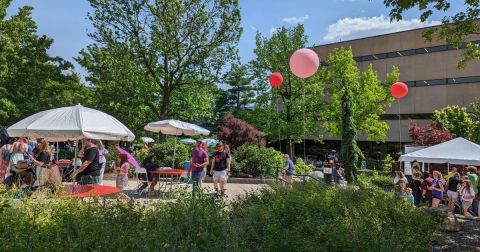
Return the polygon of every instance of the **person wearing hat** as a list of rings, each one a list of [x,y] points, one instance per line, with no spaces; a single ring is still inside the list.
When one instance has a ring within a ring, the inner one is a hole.
[[[4,182],[7,187],[11,187],[14,183],[18,188],[24,188],[28,187],[32,185],[35,179],[35,177],[33,173],[30,169],[28,161],[23,160],[19,160],[16,165],[12,165],[10,168],[11,174],[6,178]]]
[[[288,154],[286,154],[284,155],[285,165],[279,175],[288,185],[290,187],[292,183],[292,178],[294,169],[294,165]]]

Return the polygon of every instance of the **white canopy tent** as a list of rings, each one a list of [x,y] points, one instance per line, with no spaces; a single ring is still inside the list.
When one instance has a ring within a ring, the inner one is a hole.
[[[463,138],[459,137],[449,141],[439,144],[430,147],[406,154],[402,155],[399,159],[399,161],[404,162],[411,162],[415,160],[419,162],[430,163],[442,163],[462,165],[469,165],[480,166],[480,145],[474,143]]]
[[[175,136],[175,142],[172,168],[174,168],[176,152],[176,146],[177,136],[195,136],[199,135],[208,136],[210,133],[210,131],[194,124],[188,123],[182,121],[170,119],[171,120],[165,120],[154,122],[148,123],[144,128],[145,130],[158,133],[161,133],[165,135],[171,135]]]
[[[9,127],[7,131],[10,137],[15,137],[40,138],[45,138],[50,141],[59,142],[59,141],[78,140],[85,138],[104,140],[123,141],[133,141],[135,136],[130,130],[119,121],[113,117],[103,112],[78,105],[74,106],[58,108],[37,113],[22,120]]]

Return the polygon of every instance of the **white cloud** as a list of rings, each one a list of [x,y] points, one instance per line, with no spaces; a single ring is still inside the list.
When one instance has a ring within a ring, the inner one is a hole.
[[[256,31],[258,30],[257,27],[254,26],[250,26],[250,29]]]
[[[307,15],[300,17],[293,16],[291,17],[286,17],[282,19],[282,21],[287,23],[292,24],[302,23],[308,20],[309,19],[309,15],[307,13]]]
[[[333,42],[341,40],[347,40],[383,34],[419,28],[431,26],[440,24],[440,21],[432,21],[423,23],[418,19],[402,20],[398,22],[390,22],[390,20],[383,15],[380,16],[368,17],[350,18],[350,17],[338,20],[337,22],[328,26],[327,33],[322,39],[326,42]]]
[[[269,31],[270,31],[270,34],[273,34],[278,28],[271,27]]]

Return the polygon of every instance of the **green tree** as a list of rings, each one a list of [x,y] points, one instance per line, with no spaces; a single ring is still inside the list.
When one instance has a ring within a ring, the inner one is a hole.
[[[328,107],[325,111],[328,119],[324,122],[326,130],[332,135],[337,136],[341,136],[342,140],[341,146],[342,158],[345,165],[347,180],[351,181],[356,180],[356,168],[360,165],[364,158],[363,154],[358,146],[356,141],[358,133],[366,134],[370,140],[385,141],[388,128],[386,122],[379,121],[379,115],[384,113],[385,108],[389,105],[392,99],[388,91],[389,86],[399,78],[398,69],[394,67],[391,73],[387,74],[386,82],[379,81],[376,73],[371,66],[366,72],[361,73],[358,69],[352,53],[351,48],[337,48],[332,51],[327,60],[328,66],[322,69],[322,73],[323,79],[326,84],[326,92],[329,97]]]
[[[454,105],[452,106],[448,106],[444,108],[439,110],[435,110],[433,115],[434,119],[437,123],[437,124],[440,129],[447,130],[452,133],[459,137],[469,138],[471,130],[474,125],[474,123],[472,119],[468,113],[465,107],[462,107]]]
[[[476,44],[467,41],[469,36],[480,34],[480,27],[478,23],[480,16],[480,2],[476,0],[463,0],[463,11],[459,11],[453,15],[444,15],[441,27],[428,30],[424,35],[427,41],[431,41],[435,37],[458,48],[466,48],[462,58],[458,64],[458,68],[462,68],[471,60],[480,60],[480,47]],[[391,20],[402,20],[404,12],[417,7],[422,13],[420,16],[421,22],[425,21],[436,12],[444,13],[451,8],[451,1],[447,0],[412,0],[408,1],[402,0],[384,0],[385,5],[392,8],[390,12],[390,16]]]
[[[300,48],[305,48],[307,41],[307,37],[304,33],[304,28],[301,24],[291,28],[281,27],[269,38],[257,33],[256,40],[255,59],[250,63],[256,88],[255,111],[244,113],[242,117],[262,130],[270,140],[287,140],[290,154],[294,153],[293,143],[301,141],[306,135],[318,140],[322,138],[322,132],[319,126],[322,116],[321,112],[324,104],[323,98],[323,87],[317,74],[306,80],[302,80],[294,76],[289,70],[289,59],[293,52]],[[282,86],[278,88],[271,88],[268,84],[268,78],[271,72],[281,72],[284,80]]]
[[[230,88],[226,90],[227,92],[228,105],[234,113],[237,116],[241,111],[245,110],[246,106],[252,103],[254,98],[254,89],[251,83],[252,82],[252,78],[248,76],[248,70],[247,66],[234,64],[231,69],[226,75],[226,84],[230,86]]]
[[[1,124],[8,125],[14,123],[20,119],[37,112],[51,108],[82,103],[88,106],[92,101],[90,89],[80,83],[78,75],[73,72],[73,65],[59,57],[52,57],[47,53],[54,40],[44,35],[42,36],[37,35],[37,26],[31,15],[33,8],[27,6],[19,8],[17,13],[7,18],[6,11],[10,4],[11,0],[0,0],[0,116]]]
[[[139,129],[150,120],[165,119],[171,117],[189,120],[211,117],[215,99],[214,94],[216,89],[215,85],[220,79],[220,73],[228,62],[236,59],[236,46],[242,30],[240,26],[240,13],[237,0],[157,0],[153,1],[141,0],[89,0],[94,12],[88,16],[96,31],[89,36],[96,42],[82,51],[76,60],[89,71],[88,79],[102,98],[102,105],[116,115],[129,118],[134,129]]]
[[[324,127],[331,136],[342,136],[343,119],[342,100],[347,87],[352,93],[351,106],[353,111],[352,116],[353,123],[359,134],[366,135],[369,140],[380,141],[387,140],[388,124],[380,120],[379,116],[385,113],[385,109],[390,105],[393,100],[389,92],[389,87],[399,79],[399,71],[397,67],[392,67],[392,71],[386,75],[386,80],[383,82],[379,80],[377,74],[370,65],[368,69],[364,72],[359,71],[350,48],[337,48],[332,51],[327,60],[328,66],[323,68],[321,73],[323,81],[326,83],[326,93],[329,96],[327,108],[323,111],[328,119],[324,121]]]

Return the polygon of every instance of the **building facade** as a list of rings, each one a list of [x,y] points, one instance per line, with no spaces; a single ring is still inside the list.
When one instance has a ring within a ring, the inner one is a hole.
[[[321,61],[325,60],[334,48],[343,47],[351,47],[360,71],[366,71],[371,63],[380,80],[385,80],[386,74],[391,71],[393,66],[397,66],[400,71],[400,80],[408,85],[409,89],[408,95],[400,101],[400,132],[398,118],[398,102],[393,103],[382,117],[389,125],[388,140],[391,144],[399,144],[401,131],[401,143],[407,143],[411,141],[408,132],[408,126],[410,119],[414,119],[420,124],[426,124],[431,120],[434,111],[450,105],[457,105],[466,107],[477,98],[480,98],[480,61],[470,61],[464,69],[457,69],[457,63],[462,58],[463,49],[456,49],[442,41],[426,42],[422,33],[431,28],[424,28],[346,41],[313,47]],[[472,36],[468,40],[480,46],[480,36]],[[328,136],[325,140],[329,140]]]

